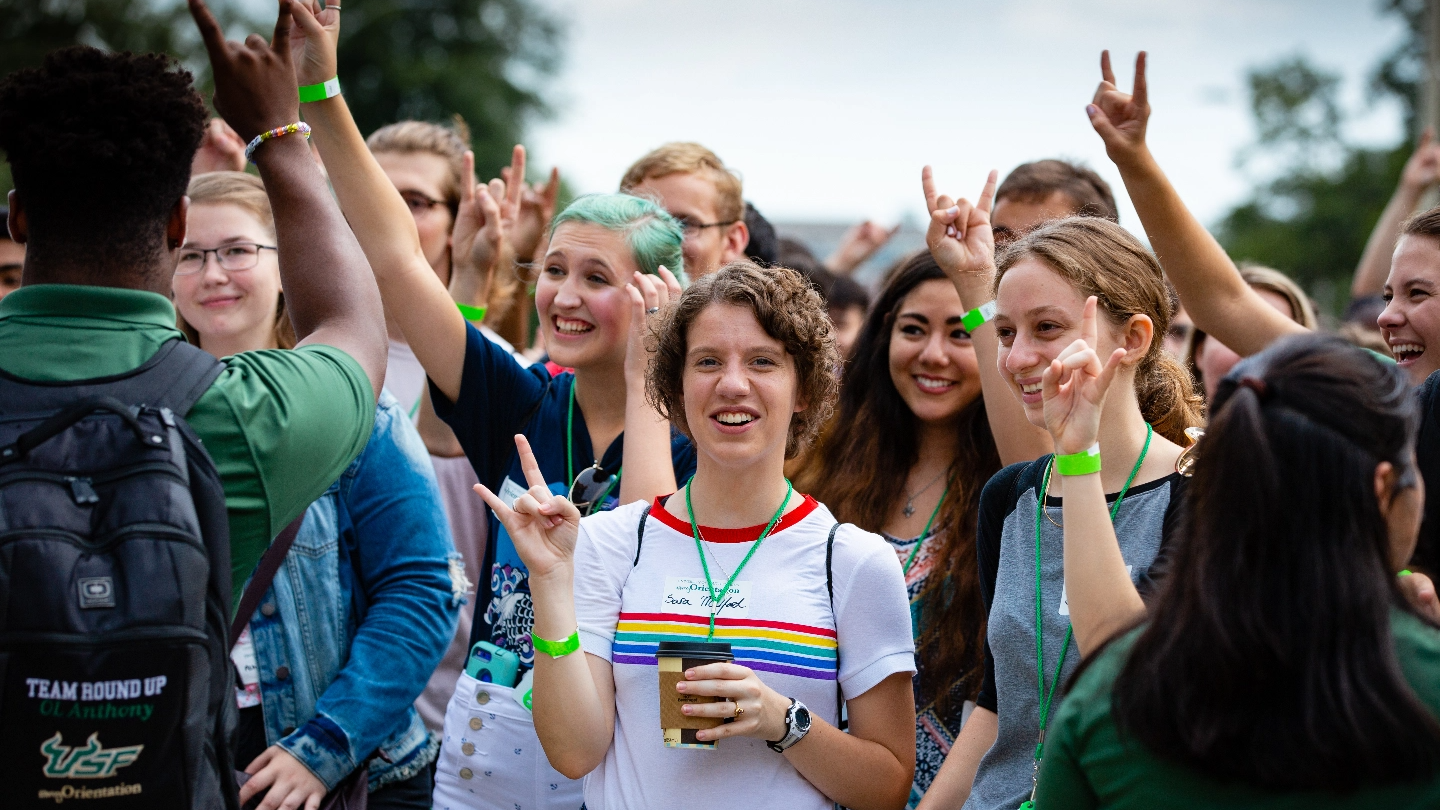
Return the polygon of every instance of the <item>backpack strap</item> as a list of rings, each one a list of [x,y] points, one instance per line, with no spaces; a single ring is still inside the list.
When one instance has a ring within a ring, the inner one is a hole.
[[[845,716],[843,692],[840,685],[838,675],[839,670],[838,619],[834,611],[833,552],[835,539],[841,524],[837,521],[832,527],[827,538],[826,551],[826,582],[832,614],[832,620],[836,627],[837,633],[836,671],[837,727],[843,731],[848,728],[848,720]]]
[[[176,340],[169,343],[170,349],[163,367],[166,376],[162,379],[153,378],[146,381],[148,392],[148,404],[158,408],[167,408],[183,418],[226,369],[226,365],[216,358],[198,347]]]
[[[209,353],[176,338],[165,343],[144,364],[121,374],[91,379],[62,381],[42,381],[23,379],[0,371],[0,414],[39,412],[61,409],[78,400],[94,397],[108,396],[128,406],[146,405],[157,408],[167,408],[182,418],[227,367]]]
[[[258,607],[260,601],[268,590],[297,536],[305,516],[304,512],[284,528],[263,554],[249,583],[245,589],[230,627],[229,646],[233,648]]]
[[[638,566],[644,536],[648,519],[652,506],[647,505],[641,514],[637,531],[637,547],[634,559],[632,563],[632,569]]]

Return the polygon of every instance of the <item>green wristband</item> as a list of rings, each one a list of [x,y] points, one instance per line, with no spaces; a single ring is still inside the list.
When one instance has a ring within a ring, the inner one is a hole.
[[[551,657],[557,659],[580,649],[581,644],[578,629],[563,641],[552,641],[544,639],[532,632],[531,637],[534,649]]]
[[[338,76],[321,83],[298,87],[299,101],[303,103],[325,100],[339,95],[341,91]]]
[[[990,321],[995,317],[996,305],[994,301],[990,301],[966,313],[962,318],[962,325],[967,332],[973,332],[982,325]]]
[[[1100,446],[1096,443],[1086,451],[1079,453],[1055,456],[1055,468],[1063,476],[1077,476],[1095,473],[1101,470]]]
[[[475,307],[457,302],[456,305],[458,310],[467,321],[478,323],[484,320],[488,311],[486,307]]]

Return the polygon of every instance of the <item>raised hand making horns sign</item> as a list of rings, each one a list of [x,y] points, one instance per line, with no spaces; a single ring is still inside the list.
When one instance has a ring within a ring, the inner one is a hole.
[[[1119,90],[1111,66],[1110,53],[1102,50],[1101,61],[1102,79],[1091,102],[1086,108],[1093,127],[1105,143],[1108,156],[1118,164],[1131,158],[1145,147],[1145,138],[1150,110],[1145,72],[1147,60],[1147,53],[1142,51],[1137,54],[1132,94],[1125,94]]]
[[[518,433],[514,438],[528,490],[510,505],[482,484],[473,487],[509,532],[515,547],[528,569],[532,580],[568,574],[573,562],[580,517],[578,509],[566,498],[550,491],[527,439]]]
[[[250,34],[241,44],[226,40],[219,24],[203,0],[189,0],[189,7],[209,55],[215,82],[214,105],[226,122],[247,142],[264,131],[299,121],[299,104],[290,47],[292,23],[292,0],[280,0],[272,41],[266,42],[259,34]]]
[[[1045,423],[1054,440],[1055,452],[1063,455],[1083,452],[1097,442],[1101,416],[1109,387],[1126,353],[1126,348],[1116,348],[1102,365],[1099,354],[1097,298],[1089,295],[1084,307],[1081,325],[1081,335],[1061,352],[1042,373],[1042,392]]]
[[[990,220],[997,184],[998,173],[992,169],[975,205],[962,198],[953,202],[949,196],[937,194],[932,169],[928,164],[922,171],[922,185],[930,218],[926,236],[927,245],[938,264],[954,280],[957,274],[974,273],[990,274],[994,272],[994,243]]]

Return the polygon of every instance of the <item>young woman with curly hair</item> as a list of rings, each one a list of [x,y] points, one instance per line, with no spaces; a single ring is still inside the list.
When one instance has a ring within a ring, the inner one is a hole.
[[[505,523],[531,574],[537,649],[533,702],[535,724],[551,764],[573,779],[585,775],[585,801],[589,808],[758,806],[882,808],[903,805],[913,772],[913,646],[899,561],[881,537],[837,521],[822,504],[795,491],[783,474],[784,462],[809,442],[830,411],[836,390],[834,336],[818,294],[794,271],[736,262],[697,281],[663,317],[652,337],[658,347],[647,378],[650,400],[694,441],[698,471],[678,494],[584,518],[566,499],[552,495],[520,436],[530,490],[511,503],[482,488],[482,495]],[[728,641],[734,662],[697,665],[673,673],[675,693],[663,694],[657,656],[662,644]],[[685,704],[684,716],[732,722],[662,737],[660,703],[676,696],[721,698]],[[849,719],[849,734],[840,731],[842,700]]]

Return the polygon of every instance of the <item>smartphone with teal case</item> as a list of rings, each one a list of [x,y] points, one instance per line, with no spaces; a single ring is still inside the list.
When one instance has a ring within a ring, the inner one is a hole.
[[[505,687],[513,687],[519,674],[520,661],[517,654],[485,641],[479,641],[472,647],[467,662],[465,672],[480,682],[491,683]]]

